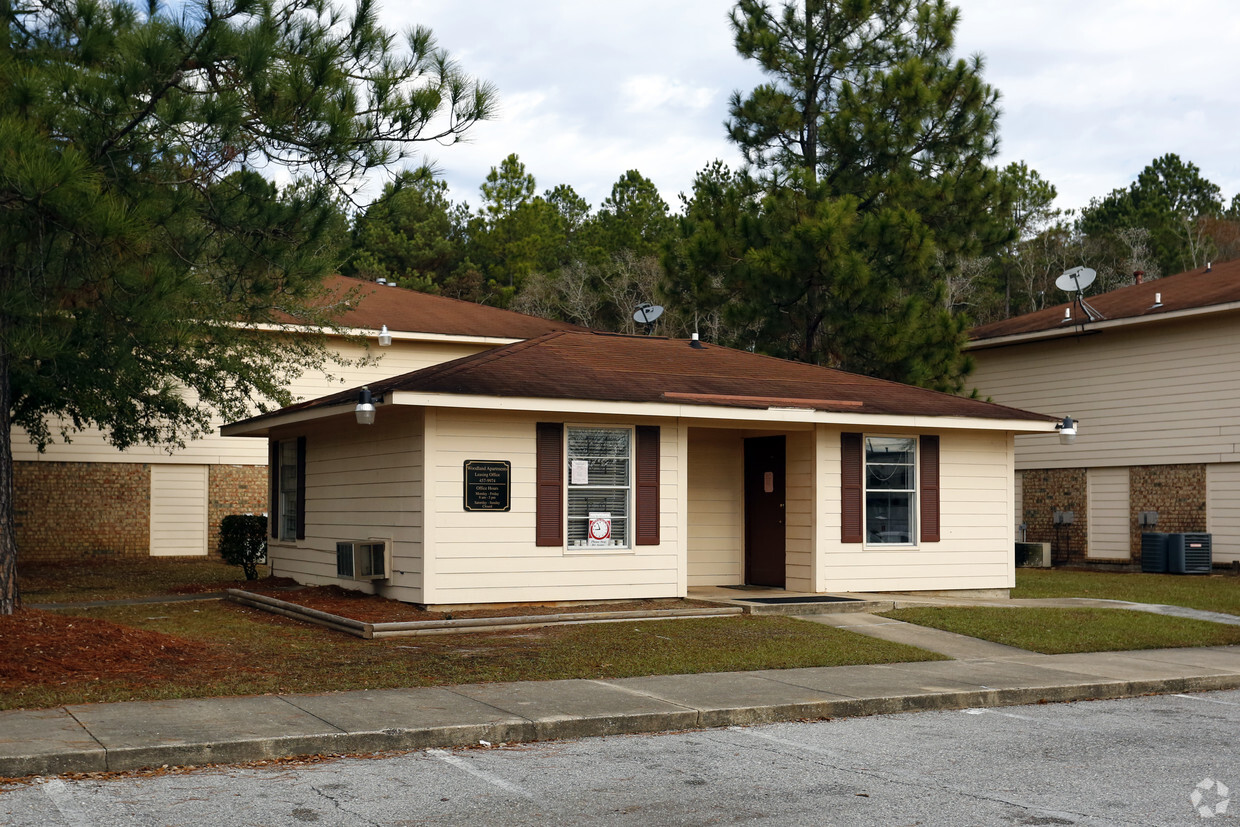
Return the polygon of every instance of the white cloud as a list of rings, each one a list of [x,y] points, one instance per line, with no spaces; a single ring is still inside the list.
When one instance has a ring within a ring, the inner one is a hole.
[[[474,200],[487,171],[511,152],[518,153],[543,189],[567,182],[596,207],[624,171],[634,167],[653,180],[672,206],[677,193],[689,189],[695,173],[717,156],[736,167],[740,157],[723,135],[728,93],[753,88],[762,78],[754,65],[736,56],[727,20],[732,0],[535,0],[517,5],[504,0],[388,0],[380,18],[389,28],[425,23],[466,70],[495,83],[500,91],[501,117],[474,129],[468,144],[432,150],[456,197]],[[1240,156],[1232,148],[1240,127],[1240,13],[1221,0],[1093,0],[953,0],[961,11],[958,52],[986,56],[986,79],[1003,93],[1001,164],[1023,159],[1060,189],[1060,206],[1077,207],[1128,183],[1151,159],[1172,151],[1195,164],[1229,196],[1240,190]]]
[[[664,108],[686,110],[702,110],[717,102],[719,95],[718,90],[705,86],[693,86],[665,76],[648,74],[632,76],[626,79],[621,86],[626,112],[647,112]]]

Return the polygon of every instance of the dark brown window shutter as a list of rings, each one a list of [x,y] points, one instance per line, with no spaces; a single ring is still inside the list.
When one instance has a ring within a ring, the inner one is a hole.
[[[658,545],[660,541],[660,430],[658,426],[637,426],[636,431],[636,455],[635,541],[635,545]]]
[[[279,516],[279,481],[280,469],[279,464],[280,460],[279,441],[269,439],[269,533],[272,538],[278,538]]]
[[[920,542],[939,542],[941,538],[940,487],[940,437],[936,435],[921,435],[920,440]]]
[[[863,502],[864,498],[862,434],[846,432],[841,434],[841,543],[861,543],[863,539]]]
[[[536,546],[563,546],[564,515],[562,506],[564,465],[563,423],[536,423]]]
[[[306,511],[306,437],[297,437],[297,458],[296,525],[296,539],[305,539]]]

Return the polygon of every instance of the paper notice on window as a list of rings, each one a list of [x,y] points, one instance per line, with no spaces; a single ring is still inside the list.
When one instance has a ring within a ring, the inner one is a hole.
[[[571,460],[570,484],[575,485],[587,485],[589,481],[588,461],[584,460]]]

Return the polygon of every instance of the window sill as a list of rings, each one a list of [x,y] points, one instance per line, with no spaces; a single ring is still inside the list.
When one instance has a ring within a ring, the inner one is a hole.
[[[634,553],[634,548],[631,546],[577,546],[569,545],[565,547],[565,553],[572,555],[630,555]]]

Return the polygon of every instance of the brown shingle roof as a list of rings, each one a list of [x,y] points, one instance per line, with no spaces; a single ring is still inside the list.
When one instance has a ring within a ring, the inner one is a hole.
[[[830,412],[1033,420],[1049,420],[1053,417],[907,385],[707,344],[695,349],[685,340],[586,332],[556,332],[370,384],[373,395],[399,391],[442,394],[655,403],[669,403],[754,408],[802,408]],[[275,412],[280,413],[349,403],[357,398],[357,388]]]
[[[351,290],[355,290],[356,300],[337,320],[346,327],[379,330],[385,323],[391,331],[508,339],[529,339],[552,331],[584,329],[568,323],[549,320],[501,309],[337,275],[324,281],[331,297],[342,297]]]
[[[1210,271],[1202,268],[1136,285],[1132,285],[1094,296],[1086,296],[1086,301],[1108,320],[1154,317],[1173,312],[1240,302],[1240,259],[1213,265]],[[978,341],[1006,336],[1060,329],[1072,333],[1077,325],[1063,322],[1065,308],[1072,307],[1073,319],[1083,318],[1081,311],[1069,302],[1042,310],[974,328],[970,333],[970,340]],[[1155,293],[1160,293],[1162,305],[1154,308]]]

